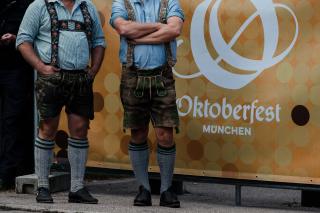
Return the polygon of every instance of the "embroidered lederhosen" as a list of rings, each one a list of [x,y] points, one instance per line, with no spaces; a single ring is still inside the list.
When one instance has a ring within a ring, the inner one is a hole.
[[[143,97],[146,87],[155,88],[158,96],[163,97],[167,95],[167,91],[162,80],[162,73],[154,72],[151,70],[145,70],[138,73],[138,77],[136,89],[134,93],[136,97]],[[175,65],[175,61],[173,58],[170,41],[164,44],[165,48],[166,56],[167,63],[162,67],[156,69],[161,70],[165,68],[168,64],[171,68]],[[128,69],[133,68],[134,62],[134,51],[135,45],[129,41],[127,44],[128,48],[127,49],[127,57],[126,68]],[[165,24],[167,23],[167,16],[168,0],[161,0],[159,12],[159,22]],[[128,15],[128,20],[132,21],[136,21],[135,13],[132,5],[129,0],[124,0],[125,5]],[[145,82],[154,82],[153,85],[146,85]]]
[[[88,41],[89,47],[91,47],[92,37],[92,19],[88,10],[88,8],[86,2],[81,2],[80,7],[83,16],[84,22],[77,21],[73,20],[59,20],[58,17],[57,12],[54,5],[54,2],[48,2],[48,0],[45,0],[46,6],[50,17],[51,23],[51,49],[52,47],[51,56],[51,60],[50,64],[57,67],[59,66],[58,61],[59,38],[60,31],[83,32],[85,33]]]

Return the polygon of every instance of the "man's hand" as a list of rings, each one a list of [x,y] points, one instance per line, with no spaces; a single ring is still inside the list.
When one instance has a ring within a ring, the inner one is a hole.
[[[90,67],[89,66],[86,70],[87,75],[90,79],[94,79],[97,74],[99,70],[94,69],[96,70],[94,70]]]
[[[19,50],[26,61],[36,70],[37,70],[40,75],[48,75],[53,74],[60,71],[61,70],[57,68],[50,65],[48,65],[44,64],[36,54],[33,48],[33,44],[28,42],[24,42],[18,46],[18,50]]]
[[[0,40],[2,44],[7,45],[8,45],[15,42],[16,38],[16,35],[10,34],[11,33],[7,33],[3,35]]]
[[[40,75],[51,75],[55,73],[60,71],[60,69],[50,65],[46,65],[42,63],[36,67],[36,69]]]

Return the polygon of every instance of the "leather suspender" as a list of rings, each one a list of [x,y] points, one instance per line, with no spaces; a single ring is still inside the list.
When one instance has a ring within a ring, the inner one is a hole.
[[[127,60],[126,67],[128,68],[132,66],[133,66],[134,56],[134,51],[135,45],[130,42],[127,42]],[[134,10],[130,2],[130,0],[124,0],[126,10],[127,10],[128,15],[128,19],[131,21],[136,21],[136,18]]]
[[[92,37],[92,24],[93,22],[89,12],[88,9],[86,2],[81,2],[80,7],[83,16],[84,22],[84,23],[78,21],[72,20],[59,20],[58,17],[56,9],[54,5],[54,2],[48,2],[48,0],[45,0],[46,6],[50,17],[51,23],[51,61],[50,65],[58,67],[59,66],[58,62],[59,42],[59,37],[60,31],[65,30],[73,32],[84,32],[86,35],[89,45],[89,47],[91,47]]]
[[[159,15],[159,22],[166,24],[167,22],[167,18],[168,4],[169,0],[161,0],[161,3]],[[167,62],[170,67],[173,67],[175,64],[175,60],[173,58],[171,46],[170,42],[166,42],[165,45],[165,49],[167,58]]]

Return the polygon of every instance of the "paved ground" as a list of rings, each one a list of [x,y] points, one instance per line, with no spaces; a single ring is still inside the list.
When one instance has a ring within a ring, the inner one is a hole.
[[[199,212],[222,213],[230,213],[237,212],[241,213],[262,212],[260,213],[283,212],[320,212],[320,209],[314,208],[304,208],[300,206],[300,191],[244,187],[242,193],[242,207],[238,207],[234,205],[234,186],[225,185],[198,183],[185,183],[186,193],[180,197],[182,208],[178,209],[171,209],[159,207],[159,196],[153,196],[153,207],[143,208],[132,206],[132,201],[135,194],[137,186],[133,179],[123,179],[119,180],[112,180],[96,181],[88,183],[88,188],[96,195],[99,200],[99,205],[71,204],[67,203],[67,192],[54,194],[55,204],[36,204],[34,195],[18,195],[11,191],[4,192],[0,193],[0,213],[5,212],[13,213],[30,212],[53,212],[57,213],[64,212],[106,212],[111,213],[152,212],[157,213],[176,212],[180,213],[185,212],[195,213]]]

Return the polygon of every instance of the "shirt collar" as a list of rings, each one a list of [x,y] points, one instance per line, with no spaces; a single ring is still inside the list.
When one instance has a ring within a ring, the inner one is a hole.
[[[61,0],[48,0],[49,3],[53,2],[57,2],[62,6],[63,6],[63,2],[62,4]],[[74,0],[75,2],[75,4],[80,5],[81,2],[85,0]]]
[[[57,2],[62,3],[61,0],[48,0],[49,3],[53,2]],[[74,3],[79,3],[83,1],[81,0],[73,0],[76,2]],[[140,0],[136,0],[134,1],[138,1]]]

